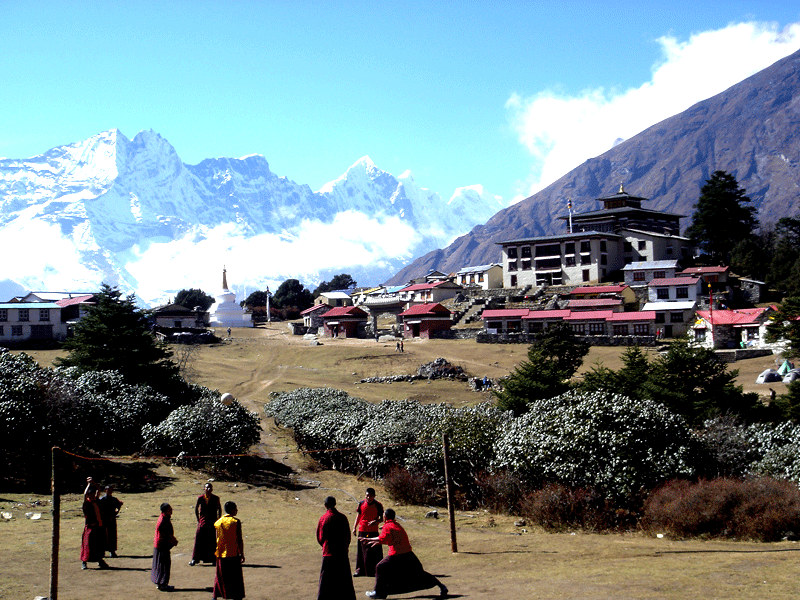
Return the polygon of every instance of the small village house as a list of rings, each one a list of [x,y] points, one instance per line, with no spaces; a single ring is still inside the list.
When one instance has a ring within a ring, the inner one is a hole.
[[[340,337],[347,338],[363,337],[366,327],[368,319],[368,314],[360,308],[352,306],[341,306],[332,308],[322,316],[324,333],[325,337],[336,338]]]
[[[726,309],[702,310],[697,311],[697,319],[691,328],[691,334],[695,342],[705,347],[713,349],[753,348],[776,348],[780,345],[766,342],[766,329],[771,317],[776,311],[775,307],[761,307],[730,310]]]
[[[455,282],[465,288],[477,288],[485,290],[502,288],[503,284],[503,267],[498,263],[490,263],[492,264],[464,268],[456,272],[455,277]]]
[[[451,311],[445,307],[438,303],[427,303],[423,304],[414,304],[398,315],[403,319],[403,338],[413,338],[417,337],[427,339],[432,338],[437,331],[447,331],[452,327]]]

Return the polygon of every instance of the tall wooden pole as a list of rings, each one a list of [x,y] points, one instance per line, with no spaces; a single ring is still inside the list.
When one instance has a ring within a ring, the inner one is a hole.
[[[451,545],[451,550],[454,554],[458,552],[457,545],[455,519],[455,515],[452,480],[450,474],[449,441],[447,434],[443,432],[443,455],[447,497],[447,502],[449,518]]]
[[[50,581],[49,600],[57,600],[58,596],[58,578],[60,531],[60,493],[57,481],[59,473],[57,466],[57,459],[60,449],[57,447],[53,447],[51,456],[52,468],[51,482],[52,500],[52,526],[51,549]]]

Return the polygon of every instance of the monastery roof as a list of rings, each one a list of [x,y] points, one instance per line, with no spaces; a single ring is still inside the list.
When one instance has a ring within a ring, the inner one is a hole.
[[[498,242],[494,242],[499,245],[505,245],[553,241],[562,240],[573,240],[584,239],[588,237],[621,238],[617,233],[593,231],[584,231],[586,232],[568,233],[557,235],[542,236],[536,237],[515,239]]]
[[[693,308],[696,306],[696,302],[692,301],[663,301],[659,302],[648,302],[641,308],[644,311],[688,310]]]
[[[414,284],[403,288],[400,291],[406,292],[411,291],[418,291],[431,289],[439,287],[461,288],[461,285],[454,284],[448,280],[442,280],[435,282]]]
[[[301,311],[300,315],[306,315],[326,308],[330,308],[329,306],[323,303],[319,303],[321,304],[316,304],[311,307]]]

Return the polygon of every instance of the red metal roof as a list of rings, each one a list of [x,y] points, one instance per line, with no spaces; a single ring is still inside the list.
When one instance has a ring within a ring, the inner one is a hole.
[[[699,280],[699,278],[687,277],[675,277],[671,278],[666,278],[654,279],[647,285],[651,287],[660,286],[681,285],[683,286],[696,284]]]
[[[570,309],[577,308],[595,307],[604,306],[618,306],[623,304],[623,300],[619,298],[597,298],[593,299],[575,299],[569,300],[568,306]]]
[[[655,321],[656,311],[639,311],[637,312],[621,312],[613,313],[608,320],[616,322],[641,321]]]
[[[771,311],[772,307],[763,307],[759,308],[754,308],[730,310],[716,310],[712,311],[702,310],[697,311],[697,316],[700,317],[714,325],[735,325],[758,324],[761,316],[767,311]]]
[[[530,309],[489,309],[482,312],[482,319],[491,318],[503,318],[524,317],[530,313]]]
[[[601,294],[602,293],[620,293],[628,287],[627,285],[610,285],[606,286],[585,286],[576,288],[572,290],[571,295]]]
[[[306,315],[315,312],[324,308],[330,308],[328,305],[320,303],[321,304],[316,304],[311,307],[304,310],[299,314],[303,315]]]
[[[64,307],[79,304],[85,303],[91,301],[94,297],[93,293],[89,295],[77,296],[72,298],[68,298],[56,301],[56,304],[61,307]]]
[[[399,292],[414,291],[418,291],[423,290],[432,289],[444,284],[451,284],[450,280],[443,280],[438,282],[430,283],[426,283],[414,284],[399,290]]]
[[[335,307],[323,315],[322,315],[324,319],[339,317],[355,317],[359,318],[368,316],[366,312],[359,308],[354,306],[344,306],[340,307]]]
[[[562,319],[570,314],[571,311],[567,309],[556,309],[552,310],[547,310],[529,311],[529,314],[522,318],[529,319]]]
[[[706,266],[704,267],[693,267],[687,268],[680,272],[680,274],[685,275],[697,275],[713,273],[723,273],[729,270],[729,266]]]
[[[439,303],[425,303],[423,304],[416,304],[411,306],[406,310],[400,313],[400,316],[411,316],[434,315],[449,315],[451,311]]]
[[[614,313],[611,311],[600,310],[598,311],[586,311],[570,312],[569,316],[564,317],[564,321],[597,320],[607,320],[611,318]]]

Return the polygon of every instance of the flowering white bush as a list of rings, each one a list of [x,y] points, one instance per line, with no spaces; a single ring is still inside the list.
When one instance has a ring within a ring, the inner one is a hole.
[[[632,498],[671,478],[692,475],[695,471],[694,461],[700,447],[682,418],[672,413],[662,405],[649,401],[634,401],[626,397],[594,393],[571,392],[555,398],[533,402],[529,412],[515,420],[495,444],[494,469],[512,471],[535,487],[548,483],[558,483],[571,487],[587,487],[599,489],[612,499]]]

